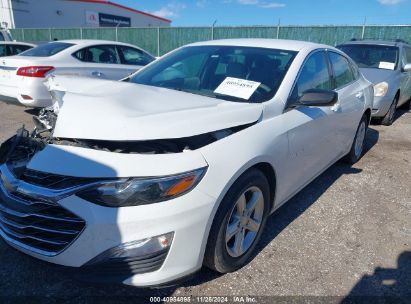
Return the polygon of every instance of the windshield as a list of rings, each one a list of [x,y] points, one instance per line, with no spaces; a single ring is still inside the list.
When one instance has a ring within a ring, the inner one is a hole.
[[[54,55],[60,52],[69,47],[74,45],[74,44],[62,42],[50,42],[52,43],[47,43],[36,47],[19,54],[18,56],[24,56],[43,57],[49,57]]]
[[[146,85],[165,88],[232,101],[249,102],[261,102],[271,99],[277,91],[285,75],[297,52],[273,49],[249,47],[225,46],[194,46],[182,48],[155,62],[130,78],[130,82]]]
[[[356,45],[342,45],[337,47],[351,57],[357,64],[361,68],[366,68],[387,69],[394,70],[397,66],[399,55],[399,51],[398,47],[391,46],[373,45]]]

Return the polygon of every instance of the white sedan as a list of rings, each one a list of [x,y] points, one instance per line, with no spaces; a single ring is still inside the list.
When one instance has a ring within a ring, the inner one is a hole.
[[[118,42],[97,40],[65,40],[46,43],[15,56],[4,58],[0,61],[0,96],[7,100],[17,99],[20,103],[28,107],[45,107],[51,105],[51,97],[43,83],[46,76],[51,74],[56,75],[70,75],[84,77],[93,77],[101,79],[119,80],[133,73],[154,60],[153,56],[141,49],[132,45]]]
[[[57,102],[62,101],[58,116],[44,110],[33,133],[23,130],[2,145],[0,152],[0,235],[13,247],[39,259],[53,263],[78,268],[79,272],[91,279],[121,281],[125,284],[140,286],[163,284],[196,272],[204,265],[220,273],[235,271],[249,262],[261,237],[269,215],[334,163],[342,158],[353,164],[361,158],[372,106],[373,86],[359,73],[356,65],[343,53],[333,47],[305,42],[280,40],[239,39],[195,43],[176,50],[149,65],[124,81],[80,81],[62,77],[61,82],[66,91],[53,94]]]

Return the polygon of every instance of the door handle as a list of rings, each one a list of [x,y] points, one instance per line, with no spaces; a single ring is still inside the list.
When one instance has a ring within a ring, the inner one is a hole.
[[[361,91],[359,92],[355,95],[357,97],[355,98],[362,99],[364,97],[364,93]]]
[[[91,76],[100,77],[103,75],[101,72],[97,71],[93,71],[91,74],[93,75]]]

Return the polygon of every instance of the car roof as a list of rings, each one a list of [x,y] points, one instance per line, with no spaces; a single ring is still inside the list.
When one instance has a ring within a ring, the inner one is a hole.
[[[338,45],[374,45],[393,46],[397,46],[404,45],[408,46],[409,44],[404,41],[388,40],[369,39],[365,39],[363,40],[354,40],[348,41]]]
[[[13,41],[0,41],[0,45],[6,44],[23,45],[35,47],[37,45],[30,43],[23,42]]]
[[[106,40],[102,40],[92,39],[94,40],[88,39],[74,39],[70,40],[62,40],[50,41],[53,42],[59,42],[70,43],[84,46],[98,44],[113,44],[131,46],[135,46],[130,44],[114,41]]]
[[[332,47],[327,45],[310,42],[293,40],[271,39],[262,39],[244,38],[242,39],[227,39],[198,42],[187,45],[190,46],[204,46],[208,45],[231,46],[258,47],[266,48],[279,49],[283,49],[293,51],[299,51],[303,49],[310,48],[308,49],[326,48],[335,49]]]
[[[68,40],[58,40],[47,42],[50,43],[60,42],[74,44],[74,46],[70,47],[65,51],[70,50],[74,47],[81,48],[98,44],[110,44],[121,45],[130,47],[138,49],[154,57],[151,53],[146,50],[138,46],[131,44],[115,41],[108,40],[88,39],[72,39]]]

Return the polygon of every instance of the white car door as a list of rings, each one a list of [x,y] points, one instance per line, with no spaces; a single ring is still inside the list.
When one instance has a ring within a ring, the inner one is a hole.
[[[338,157],[340,151],[336,135],[339,131],[337,122],[338,110],[335,106],[325,106],[321,107],[311,106],[297,106],[295,107],[288,107],[283,115],[285,121],[291,124],[288,134],[289,142],[289,151],[288,170],[294,174],[287,174],[286,188],[283,193],[287,196],[292,194],[310,181],[320,172]],[[301,69],[290,97],[289,104],[302,96],[304,92],[310,89],[319,89],[332,90],[334,86],[330,67],[325,50],[317,50],[309,55]]]
[[[365,82],[359,80],[359,73],[346,57],[333,51],[329,51],[328,53],[333,73],[335,90],[339,96],[338,103],[333,107],[336,113],[334,121],[335,127],[338,132],[335,133],[336,140],[336,147],[342,152],[346,151],[347,148],[351,146],[360,120],[363,114],[365,105],[366,91],[368,87]]]

